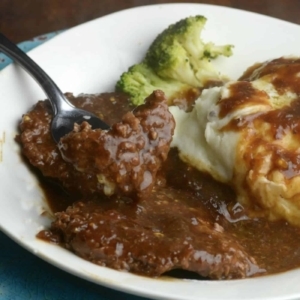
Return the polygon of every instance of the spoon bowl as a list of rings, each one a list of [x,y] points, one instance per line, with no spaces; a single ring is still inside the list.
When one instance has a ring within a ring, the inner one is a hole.
[[[31,58],[0,32],[0,50],[15,61],[22,67],[34,78],[44,91],[48,98],[52,106],[53,112],[53,119],[51,125],[51,130],[52,136],[55,142],[58,143],[61,137],[72,131],[75,123],[80,124],[84,121],[86,121],[94,128],[109,129],[109,125],[92,113],[81,109],[79,109],[72,105],[55,83]]]

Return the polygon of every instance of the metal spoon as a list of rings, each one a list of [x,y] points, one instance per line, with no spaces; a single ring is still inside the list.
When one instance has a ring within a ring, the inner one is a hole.
[[[109,129],[109,126],[95,115],[87,111],[77,108],[72,105],[53,81],[31,58],[0,32],[0,51],[1,51],[14,60],[22,67],[37,81],[44,91],[51,103],[53,111],[53,119],[51,125],[51,132],[54,139],[57,144],[61,137],[72,131],[75,123],[81,124],[83,121],[87,121],[93,128]]]

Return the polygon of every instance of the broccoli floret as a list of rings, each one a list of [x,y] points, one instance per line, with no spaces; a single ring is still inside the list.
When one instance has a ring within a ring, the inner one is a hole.
[[[170,101],[179,96],[183,97],[191,90],[202,88],[210,81],[220,81],[225,80],[214,67],[211,61],[220,55],[229,56],[232,54],[232,45],[217,46],[212,43],[204,43],[200,37],[201,33],[206,22],[206,18],[202,16],[192,16],[171,25],[161,33],[156,38],[149,48],[143,61],[129,68],[127,72],[123,73],[117,84],[116,88],[130,95],[133,104],[138,105],[143,103],[145,98],[156,89],[160,89],[165,92],[166,96]]]
[[[146,55],[145,61],[158,75],[164,78],[168,78],[178,80],[196,87],[203,87],[208,80],[216,80],[221,79],[219,74],[211,63],[211,59],[213,59],[220,55],[228,56],[232,55],[232,45],[217,46],[212,43],[204,43],[200,37],[207,19],[202,16],[194,16],[182,20],[170,26],[160,34],[159,34],[150,47]]]
[[[205,57],[209,59],[213,59],[221,55],[228,57],[232,55],[232,50],[233,46],[231,45],[226,45],[218,46],[210,42],[205,45],[205,49],[203,55]]]
[[[123,73],[119,81],[117,82],[116,89],[122,91],[126,93],[130,96],[132,104],[139,105],[143,103],[145,98],[149,96],[153,91],[159,89],[165,92],[166,98],[170,100],[175,98],[176,96],[180,97],[183,94],[188,92],[191,88],[191,86],[181,82],[175,80],[169,79],[166,80],[161,78],[153,72],[153,70],[144,63],[142,63],[131,66],[127,72]]]

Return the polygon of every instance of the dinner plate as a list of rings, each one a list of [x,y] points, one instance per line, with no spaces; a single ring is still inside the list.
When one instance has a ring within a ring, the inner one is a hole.
[[[234,44],[234,55],[230,58],[220,58],[216,62],[220,71],[235,79],[242,74],[245,68],[255,63],[285,55],[300,55],[300,26],[257,14],[219,6],[183,3],[145,6],[122,11],[91,21],[62,33],[29,53],[32,58],[45,69],[64,92],[83,93],[95,93],[113,91],[116,82],[121,74],[131,65],[142,60],[146,50],[157,34],[170,24],[188,16],[200,14],[206,16],[208,20],[203,35],[204,40],[212,41],[218,44]],[[19,66],[11,65],[0,72],[0,186],[1,190],[0,211],[0,229],[21,245],[43,259],[60,268],[87,280],[122,291],[158,299],[184,299],[188,300],[205,299],[300,299],[300,270],[298,269],[276,275],[239,280],[219,281],[204,281],[177,279],[160,279],[148,278],[97,266],[82,259],[62,248],[36,239],[36,233],[50,224],[49,211],[45,198],[36,178],[22,161],[19,148],[15,140],[17,126],[22,114],[28,110],[37,100],[45,98],[43,91]]]

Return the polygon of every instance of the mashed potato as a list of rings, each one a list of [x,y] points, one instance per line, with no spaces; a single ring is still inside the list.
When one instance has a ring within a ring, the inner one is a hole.
[[[204,90],[201,96],[196,102],[193,110],[187,113],[175,107],[171,107],[171,111],[175,117],[176,125],[172,146],[178,148],[182,159],[202,171],[208,172],[218,180],[231,184],[236,191],[240,203],[262,213],[271,220],[284,219],[295,225],[300,225],[300,59],[290,57],[273,60],[249,69],[239,81],[230,82],[222,87],[216,87]]]

